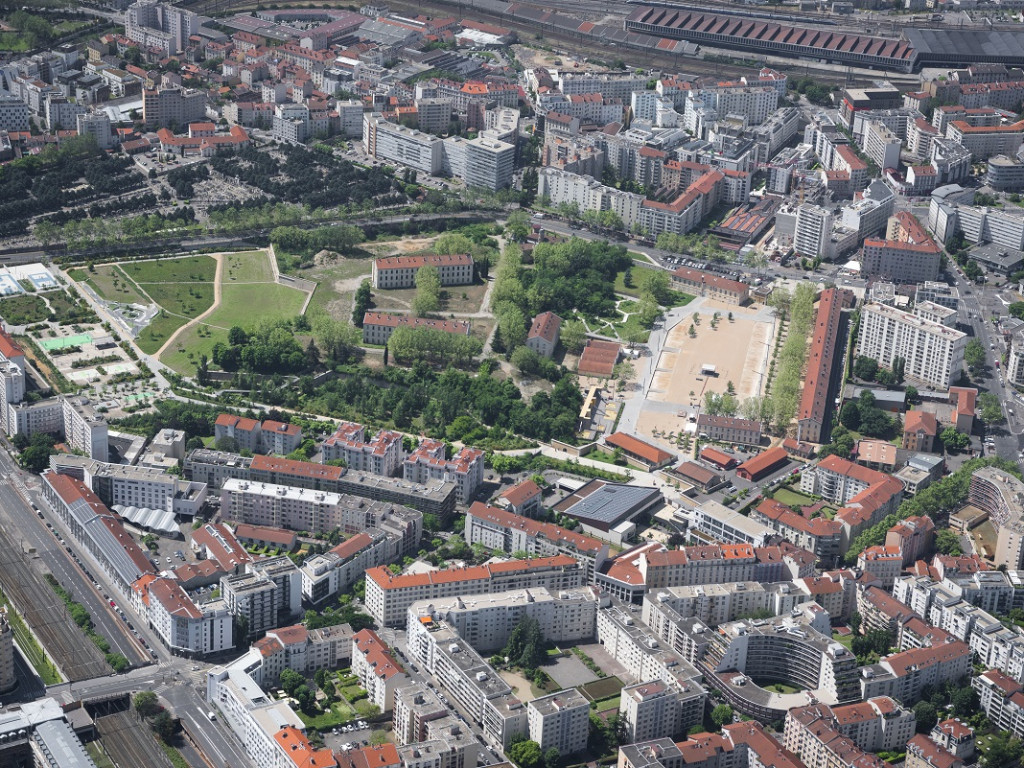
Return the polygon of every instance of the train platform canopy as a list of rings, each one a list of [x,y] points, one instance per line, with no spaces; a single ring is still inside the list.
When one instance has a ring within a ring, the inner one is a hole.
[[[998,63],[1013,65],[1024,65],[1024,31],[1006,30],[939,29],[909,28],[904,31],[904,37],[918,54],[918,60],[921,65],[967,62]]]

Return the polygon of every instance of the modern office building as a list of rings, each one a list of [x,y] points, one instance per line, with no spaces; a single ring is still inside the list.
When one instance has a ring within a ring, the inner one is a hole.
[[[168,127],[173,124],[182,126],[201,121],[206,117],[206,94],[202,91],[173,87],[161,87],[156,89],[143,91],[143,121],[150,128]]]
[[[478,187],[493,191],[503,189],[511,185],[515,165],[516,149],[515,144],[481,136],[466,141],[466,164],[463,179],[468,187]]]

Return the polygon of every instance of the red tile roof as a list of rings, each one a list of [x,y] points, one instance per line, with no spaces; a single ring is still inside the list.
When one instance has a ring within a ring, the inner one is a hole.
[[[701,452],[700,457],[701,459],[712,463],[723,468],[726,468],[736,463],[735,458],[717,449],[710,447],[705,447]]]
[[[588,339],[580,357],[577,370],[580,375],[589,376],[607,377],[611,376],[622,346],[618,343],[600,340]]]
[[[541,489],[533,480],[527,479],[518,484],[511,487],[501,494],[500,498],[504,499],[514,506],[518,507],[542,493]]]
[[[744,283],[729,279],[710,272],[684,267],[680,267],[671,274],[677,279],[692,284],[698,284],[710,286],[721,291],[741,295],[748,290],[748,286]]]
[[[303,733],[293,726],[287,726],[274,734],[275,741],[297,768],[334,768],[337,764],[332,751],[327,748],[315,749]]]
[[[736,470],[738,475],[750,479],[755,479],[786,461],[789,457],[786,451],[780,446],[775,446],[742,463]]]
[[[664,464],[673,458],[673,454],[633,436],[622,432],[617,432],[606,436],[605,443],[621,449],[626,453],[638,457],[652,466]]]
[[[474,262],[472,256],[467,254],[451,254],[447,255],[431,254],[423,254],[404,256],[393,256],[376,259],[375,265],[377,270],[409,268],[420,268],[427,265],[438,267],[447,266],[472,266]]]
[[[456,320],[443,320],[414,317],[406,315],[378,312],[366,312],[364,316],[363,325],[375,325],[396,328],[400,326],[406,326],[414,328],[425,328],[463,335],[468,335],[470,331],[470,323]]]
[[[353,638],[357,651],[365,657],[367,662],[372,668],[375,676],[386,680],[404,672],[402,668],[387,645],[373,630],[365,629],[355,634]]]
[[[558,335],[561,323],[561,318],[552,312],[544,312],[537,315],[534,319],[528,334],[528,338],[542,338],[549,342],[554,343]]]
[[[250,467],[251,471],[262,471],[300,477],[325,479],[330,480],[339,480],[345,472],[344,468],[258,454],[253,457]]]
[[[798,414],[798,419],[809,419],[824,421],[828,400],[829,385],[836,356],[836,341],[838,337],[839,321],[843,304],[843,296],[839,289],[831,288],[822,293],[815,319],[804,387],[802,391]]]
[[[563,568],[576,566],[576,560],[566,554],[552,557],[519,560],[458,568],[452,568],[424,573],[395,575],[384,565],[366,570],[366,578],[373,581],[383,589],[402,589],[433,584],[466,582],[490,579],[498,575],[520,571],[540,570],[550,568]]]
[[[904,434],[913,433],[921,431],[928,435],[933,437],[938,434],[938,424],[934,414],[925,411],[915,410],[911,410],[906,413],[905,419]]]
[[[15,358],[24,356],[24,352],[7,331],[0,329],[0,352],[7,360],[14,360]]]

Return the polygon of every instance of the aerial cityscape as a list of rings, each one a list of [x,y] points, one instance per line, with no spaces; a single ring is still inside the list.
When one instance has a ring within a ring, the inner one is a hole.
[[[396,0],[367,4],[297,0],[0,0],[0,768],[1020,768],[1024,756],[1024,0],[548,0]]]

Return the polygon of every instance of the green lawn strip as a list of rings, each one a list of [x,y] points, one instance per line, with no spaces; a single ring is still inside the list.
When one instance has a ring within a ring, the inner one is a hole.
[[[788,488],[780,488],[774,493],[773,498],[777,501],[788,506],[798,505],[801,506],[807,506],[816,503],[813,499],[801,493],[792,490]]]
[[[596,706],[595,710],[599,712],[613,709],[618,709],[620,705],[620,694],[615,696],[595,701]]]
[[[136,342],[142,351],[147,354],[153,354],[171,337],[176,330],[186,323],[189,319],[178,317],[162,310],[147,327],[142,330],[137,338]]]
[[[845,634],[833,633],[832,638],[839,643],[852,652],[852,641],[854,636],[852,632],[851,633]]]
[[[315,716],[308,715],[300,710],[295,710],[307,728],[315,728],[321,732],[328,731],[332,728],[349,723],[357,716],[354,709],[344,702],[335,702],[328,711]]]
[[[166,756],[175,768],[191,768],[190,764],[183,756],[178,749],[171,745],[154,736]]]
[[[213,283],[216,273],[216,262],[211,256],[203,255],[176,259],[143,260],[122,263],[122,269],[131,278],[140,283],[165,283],[169,282],[204,283]]]
[[[108,301],[129,304],[150,304],[149,299],[138,290],[136,282],[130,278],[115,265],[101,265],[96,267],[94,272],[86,274],[84,278],[73,278],[80,282],[84,282],[91,286],[100,297]]]
[[[274,276],[267,251],[249,251],[247,252],[231,253],[223,255],[223,278],[225,286],[235,282],[241,283],[246,282],[274,282]]]
[[[269,283],[247,285],[225,285],[222,290],[222,301],[220,306],[201,323],[185,330],[160,358],[161,362],[175,370],[185,374],[194,374],[201,355],[206,354],[208,359],[212,360],[213,347],[219,342],[226,342],[229,328],[235,325],[250,329],[256,319],[292,319],[301,311],[305,293],[287,286]],[[259,307],[258,315],[254,314],[253,307]],[[143,350],[149,352],[146,348],[139,342]]]
[[[54,664],[48,657],[35,637],[31,632],[20,615],[4,593],[0,592],[0,602],[8,608],[7,617],[19,647],[26,658],[46,685],[53,685],[63,682],[63,678],[58,673]]]
[[[116,765],[106,753],[100,742],[98,740],[85,743],[85,749],[96,764],[97,768],[116,768]]]

